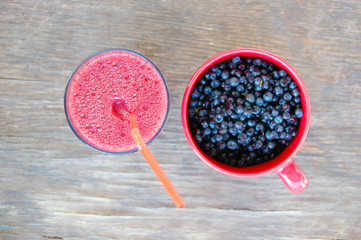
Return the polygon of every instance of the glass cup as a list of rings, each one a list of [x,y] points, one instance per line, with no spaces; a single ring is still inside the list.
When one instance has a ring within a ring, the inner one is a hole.
[[[162,123],[160,127],[147,142],[147,146],[148,145],[155,140],[165,126],[168,116],[169,111],[170,103],[169,91],[167,83],[164,77],[158,67],[149,59],[143,55],[134,51],[129,50],[125,49],[109,49],[94,54],[82,61],[80,65],[76,69],[70,78],[65,90],[64,102],[65,114],[69,125],[72,130],[77,137],[84,143],[90,147],[100,152],[108,154],[116,154],[120,155],[133,153],[139,150],[135,144],[134,148],[124,151],[109,151],[102,149],[81,134],[79,132],[73,118],[70,113],[69,108],[69,93],[73,86],[73,81],[78,75],[81,70],[91,65],[90,63],[99,57],[104,55],[120,52],[124,52],[138,56],[143,59],[147,62],[151,64],[152,67],[156,70],[163,82],[164,86],[166,90],[167,99],[166,106],[166,112],[164,118],[162,119]]]
[[[298,194],[308,187],[309,181],[305,175],[292,159],[299,150],[304,142],[309,129],[311,113],[310,100],[304,84],[300,77],[292,67],[285,61],[279,57],[263,50],[248,48],[242,48],[240,49],[234,49],[223,52],[211,58],[198,68],[190,80],[185,91],[182,104],[182,122],[184,131],[188,142],[193,150],[203,162],[218,172],[234,177],[249,178],[256,177],[267,174],[274,171],[284,183],[293,193]],[[297,84],[300,91],[301,103],[304,114],[300,120],[298,134],[282,152],[274,158],[261,164],[245,167],[236,167],[224,164],[206,155],[199,147],[196,143],[191,133],[188,116],[188,106],[192,89],[205,72],[215,64],[230,59],[236,55],[243,57],[249,57],[260,58],[276,65],[281,69],[285,69],[287,72]]]

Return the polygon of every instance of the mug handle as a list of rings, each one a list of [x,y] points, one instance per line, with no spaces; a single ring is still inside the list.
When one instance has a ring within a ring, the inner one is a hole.
[[[291,160],[286,163],[283,165],[277,170],[275,172],[278,176],[289,189],[292,193],[297,194],[301,193],[303,191],[308,187],[309,183],[308,179],[302,171],[293,160],[292,158]]]

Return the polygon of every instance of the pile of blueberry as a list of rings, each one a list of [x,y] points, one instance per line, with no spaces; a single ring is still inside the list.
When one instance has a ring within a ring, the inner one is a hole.
[[[189,100],[188,111],[189,122],[192,134],[195,141],[205,154],[228,165],[241,167],[259,164],[272,159],[284,150],[298,133],[299,118],[303,116],[299,88],[286,71],[265,60],[258,58],[242,58],[237,55],[232,58],[214,65],[201,77],[193,89]]]

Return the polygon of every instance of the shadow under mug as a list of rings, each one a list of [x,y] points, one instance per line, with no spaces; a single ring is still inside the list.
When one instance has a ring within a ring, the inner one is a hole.
[[[231,49],[230,50],[220,53],[206,61],[194,74],[187,85],[184,95],[182,105],[182,122],[184,131],[188,142],[193,150],[203,162],[218,172],[234,177],[249,178],[256,177],[267,174],[274,171],[287,187],[295,194],[301,193],[308,186],[309,182],[306,176],[292,159],[301,147],[305,139],[309,129],[311,113],[310,102],[308,94],[304,84],[300,77],[296,72],[289,64],[279,57],[269,52],[262,50],[249,48]],[[274,64],[281,69],[285,69],[287,72],[297,84],[300,91],[301,103],[304,114],[301,118],[297,136],[291,142],[279,155],[272,159],[261,164],[245,167],[235,167],[220,162],[206,155],[199,147],[196,143],[191,133],[188,116],[188,106],[192,90],[195,85],[208,69],[210,69],[213,65],[232,58],[233,56],[260,58]]]

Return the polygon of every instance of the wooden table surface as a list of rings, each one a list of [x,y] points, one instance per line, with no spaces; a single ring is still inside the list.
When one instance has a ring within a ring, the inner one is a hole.
[[[231,1],[173,1],[169,0],[151,1],[83,1],[15,1],[5,0],[0,3],[0,239],[285,239],[361,239],[361,54],[361,2],[357,0],[283,1],[279,0]],[[181,124],[181,109],[182,95],[191,76],[202,63],[219,52],[238,47],[254,47],[273,52],[289,62],[301,76],[309,92],[312,109],[311,127],[305,143],[294,159],[309,178],[310,186],[302,193],[294,196],[273,173],[257,178],[247,179],[233,178],[216,172],[199,160],[186,141]],[[78,140],[69,127],[65,117],[63,103],[64,90],[70,76],[78,64],[88,55],[107,48],[125,48],[137,51],[152,59],[162,71],[168,82],[171,96],[171,109],[166,127],[150,148],[187,204],[185,208],[177,209],[139,152],[124,156],[104,155],[91,149]]]

